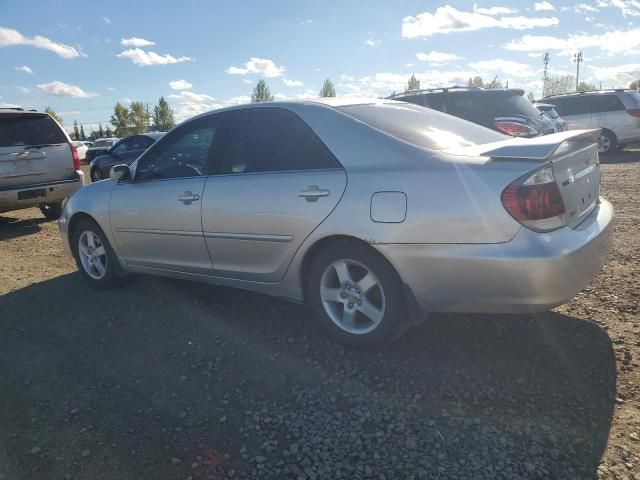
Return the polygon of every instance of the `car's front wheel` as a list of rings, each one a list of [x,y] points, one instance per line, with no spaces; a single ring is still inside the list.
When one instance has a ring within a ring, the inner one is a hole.
[[[61,216],[63,208],[62,207],[62,202],[47,203],[44,203],[39,206],[40,209],[45,218],[49,220],[56,220]]]
[[[598,139],[598,150],[600,154],[604,155],[612,152],[616,149],[617,145],[617,141],[615,135],[611,132],[603,130],[600,135]]]
[[[92,182],[97,182],[103,180],[103,177],[101,172],[99,168],[92,168],[90,174]]]
[[[350,346],[365,348],[375,348],[391,342],[399,337],[410,325],[401,280],[391,265],[377,252],[365,245],[349,242],[338,242],[320,251],[311,262],[307,294],[310,304],[323,327],[339,341]]]
[[[98,288],[109,288],[116,285],[119,279],[117,272],[117,260],[113,251],[104,233],[96,223],[88,219],[82,219],[74,228],[70,239],[73,252],[76,263],[80,272],[89,285]]]

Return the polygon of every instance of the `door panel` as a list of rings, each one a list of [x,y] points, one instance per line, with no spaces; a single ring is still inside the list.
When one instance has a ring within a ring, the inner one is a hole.
[[[212,265],[202,233],[201,218],[201,199],[206,178],[202,176],[135,183],[119,183],[113,190],[110,201],[110,218],[111,226],[119,250],[125,261],[132,265],[171,269],[194,273],[210,273]],[[190,192],[194,200],[183,199],[186,192]]]
[[[208,177],[205,187],[202,208],[202,222],[206,243],[212,258],[215,274],[225,277],[264,282],[277,282],[282,278],[296,251],[304,240],[331,212],[341,197],[346,185],[346,174],[341,168],[336,170],[233,174]]]

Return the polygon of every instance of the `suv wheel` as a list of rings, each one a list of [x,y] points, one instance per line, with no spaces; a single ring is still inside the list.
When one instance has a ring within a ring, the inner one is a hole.
[[[401,281],[392,266],[379,254],[368,247],[348,242],[344,242],[323,250],[316,255],[311,264],[307,293],[310,304],[323,327],[341,343],[360,348],[375,348],[391,342],[398,338],[409,326],[408,314]]]
[[[617,143],[615,135],[611,132],[603,130],[600,135],[598,139],[598,150],[600,154],[606,154],[610,153],[616,149]]]
[[[61,216],[62,212],[62,202],[56,202],[54,203],[45,203],[40,205],[39,207],[42,213],[46,219],[51,220],[56,220]]]
[[[109,288],[117,284],[119,278],[117,274],[117,260],[113,251],[104,233],[96,223],[88,219],[82,219],[74,228],[70,238],[73,255],[79,270],[85,280],[90,286],[98,288]]]

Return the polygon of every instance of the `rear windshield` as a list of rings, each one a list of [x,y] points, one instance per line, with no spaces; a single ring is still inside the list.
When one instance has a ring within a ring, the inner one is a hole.
[[[60,128],[49,116],[43,115],[11,115],[9,116],[0,117],[0,147],[23,146],[36,146],[41,145],[66,143],[67,139]]]
[[[497,107],[496,116],[511,116],[518,115],[533,118],[537,118],[540,116],[540,112],[536,109],[530,101],[521,95],[512,95],[508,96],[502,96],[498,102]]]
[[[548,106],[537,106],[538,110],[539,110],[543,112],[551,118],[554,119],[558,118],[559,116],[554,107]]]
[[[458,147],[470,146],[504,140],[506,136],[492,130],[456,117],[431,109],[407,103],[386,103],[384,104],[356,105],[339,107],[339,110],[353,117],[395,137],[419,147],[435,150],[443,150]]]
[[[96,147],[108,147],[112,146],[112,141],[110,140],[97,140],[94,144],[93,146]]]

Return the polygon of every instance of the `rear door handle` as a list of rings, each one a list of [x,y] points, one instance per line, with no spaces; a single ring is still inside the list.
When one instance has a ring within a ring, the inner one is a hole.
[[[179,201],[186,205],[190,205],[192,202],[200,200],[200,196],[196,194],[194,194],[190,191],[185,191],[184,194],[178,197],[178,201]]]
[[[297,196],[304,198],[310,202],[315,202],[321,197],[326,197],[330,195],[330,191],[325,189],[321,189],[316,185],[308,185],[305,190],[299,192]]]

